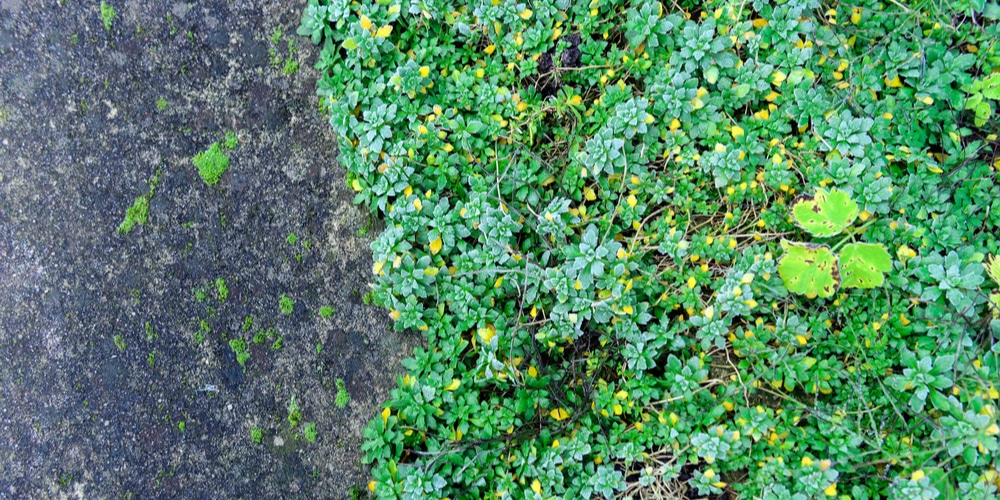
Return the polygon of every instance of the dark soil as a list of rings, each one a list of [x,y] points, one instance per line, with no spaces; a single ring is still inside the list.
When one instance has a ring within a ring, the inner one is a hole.
[[[0,0],[0,498],[347,498],[350,486],[364,487],[368,479],[360,460],[361,431],[385,399],[414,340],[392,332],[382,310],[363,304],[371,270],[368,215],[352,204],[329,129],[317,108],[313,46],[294,34],[304,2],[213,0],[195,3],[110,0],[118,15],[106,32],[97,0]],[[241,139],[219,184],[207,186],[190,160],[229,130]],[[159,186],[150,202],[149,221],[124,236],[116,232],[127,211],[159,170]],[[352,399],[345,409],[335,407],[336,379],[343,379]],[[241,337],[250,348],[244,370],[228,341]],[[291,429],[287,407],[293,394],[302,408],[302,424]],[[315,422],[319,439],[308,443],[301,432],[305,422]],[[296,301],[290,316],[278,310],[282,293]],[[224,278],[229,295],[220,301],[214,281]],[[337,310],[328,320],[317,314],[324,304]],[[266,343],[254,344],[254,333],[271,331]],[[263,443],[250,440],[253,428],[263,429]],[[271,349],[280,335],[282,348]]]

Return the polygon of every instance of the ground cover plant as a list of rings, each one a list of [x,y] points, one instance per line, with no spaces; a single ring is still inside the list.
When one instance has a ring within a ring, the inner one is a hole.
[[[1000,54],[996,2],[704,2],[597,0],[586,2],[309,0],[298,33],[321,45],[319,91],[358,202],[382,216],[387,227],[373,243],[374,300],[388,308],[398,330],[419,330],[428,347],[415,350],[391,398],[365,429],[365,460],[373,464],[371,489],[378,498],[678,498],[728,494],[744,498],[992,498],[997,488],[1000,304],[1000,193],[993,105]]]

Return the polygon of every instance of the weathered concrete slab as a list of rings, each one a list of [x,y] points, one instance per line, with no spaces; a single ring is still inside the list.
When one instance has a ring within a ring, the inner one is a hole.
[[[413,339],[390,332],[386,314],[363,303],[371,266],[367,214],[351,205],[329,129],[317,110],[313,48],[294,34],[303,1],[110,2],[117,12],[109,34],[102,23],[98,1],[3,0],[0,6],[0,471],[0,498],[343,498],[368,480],[359,462],[360,431],[395,384],[400,358],[410,350]],[[241,140],[219,185],[203,184],[190,159],[232,129]],[[124,236],[115,232],[128,209],[157,171],[161,172],[147,223]],[[302,422],[315,422],[319,439],[311,444],[286,420],[292,395],[301,406]],[[245,372],[227,341],[239,337],[250,346]],[[343,379],[352,398],[345,410],[334,406],[337,378]],[[281,293],[296,301],[291,316],[278,311]],[[223,278],[230,293],[224,302],[217,298],[216,278]],[[253,333],[274,329],[265,344],[253,344]],[[329,320],[318,316],[324,304],[337,309]],[[262,444],[250,441],[253,428],[263,429]],[[300,68],[286,75],[289,56]],[[278,335],[283,341],[280,350],[270,349]],[[248,315],[254,319],[248,332],[242,328]],[[203,320],[210,329],[198,342]],[[156,336],[147,339],[147,322]]]

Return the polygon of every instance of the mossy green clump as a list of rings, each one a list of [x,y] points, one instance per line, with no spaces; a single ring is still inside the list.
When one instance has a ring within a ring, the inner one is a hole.
[[[292,314],[294,306],[294,302],[291,298],[284,294],[281,294],[279,301],[279,307],[282,314],[288,315]]]
[[[292,395],[291,399],[287,407],[288,413],[287,419],[293,429],[300,423],[302,417],[301,408],[296,399],[295,395]]]
[[[102,21],[106,31],[110,32],[112,28],[113,21],[117,16],[116,12],[113,6],[103,1],[100,4],[100,13]]]
[[[229,290],[225,282],[224,278],[220,278],[222,277],[216,279],[217,295],[220,302],[224,302],[227,298],[229,294]]]
[[[318,432],[316,428],[316,424],[313,422],[309,422],[304,426],[303,431],[303,435],[307,441],[311,443],[316,441],[318,436]]]
[[[192,161],[198,169],[199,175],[206,184],[211,186],[219,182],[223,173],[228,169],[230,161],[228,156],[219,143],[216,142],[211,144],[207,150],[195,156]]]
[[[117,230],[119,234],[128,234],[138,225],[144,224],[148,221],[148,217],[150,202],[155,193],[159,181],[160,171],[158,169],[154,176],[149,183],[149,191],[136,199],[131,207],[127,208],[125,218],[119,226]]]
[[[225,136],[223,148],[227,151],[231,151],[237,146],[239,141],[238,137],[235,132],[231,131],[227,131]]]
[[[131,207],[127,209],[125,218],[118,228],[118,234],[126,234],[132,231],[136,225],[144,224],[148,221],[149,199],[148,195],[144,195],[137,198]]]
[[[346,407],[350,400],[350,396],[345,384],[342,379],[338,378],[336,381],[337,393],[335,399],[335,404],[338,408],[342,409]]]
[[[236,355],[237,361],[240,365],[245,367],[245,362],[249,359],[250,355],[246,342],[241,338],[237,338],[229,341],[229,344],[232,350]]]
[[[335,309],[331,306],[325,305],[320,307],[319,314],[323,319],[327,319],[331,317],[335,313]]]

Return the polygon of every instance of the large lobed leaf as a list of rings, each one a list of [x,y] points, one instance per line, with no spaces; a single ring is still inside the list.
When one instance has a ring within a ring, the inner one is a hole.
[[[782,240],[781,245],[785,253],[780,259],[777,267],[780,276],[785,283],[786,288],[791,292],[805,295],[810,298],[819,297],[830,297],[838,290],[841,283],[841,278],[837,256],[832,252],[828,246],[793,242]]]
[[[842,286],[853,288],[873,288],[882,286],[884,279],[884,273],[892,270],[891,258],[885,247],[879,244],[855,243],[845,246],[839,255],[843,279]]]
[[[803,195],[796,199],[792,207],[793,220],[802,228],[817,237],[827,237],[837,235],[852,223],[859,214],[859,209],[857,203],[853,201],[848,193],[835,188],[828,192],[822,189],[817,189],[815,195]]]

